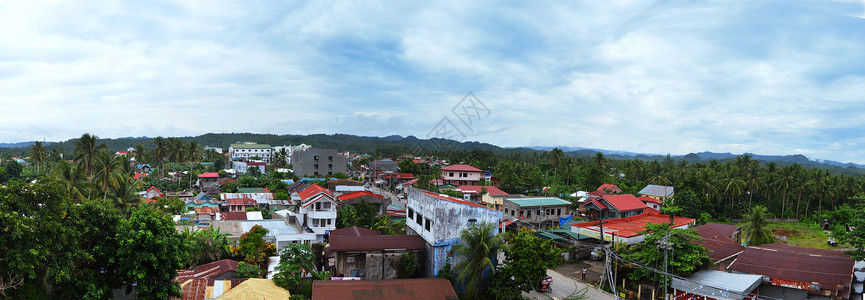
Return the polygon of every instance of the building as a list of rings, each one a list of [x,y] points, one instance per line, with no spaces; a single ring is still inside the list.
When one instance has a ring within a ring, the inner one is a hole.
[[[674,294],[673,299],[691,299],[708,300],[712,299],[725,300],[758,299],[759,288],[762,281],[762,276],[756,275],[729,273],[721,271],[701,270],[683,279],[673,277],[671,284]]]
[[[387,206],[391,204],[391,201],[383,196],[366,191],[359,191],[355,192],[348,193],[338,196],[340,206],[349,205],[357,205],[362,203],[366,203],[373,206],[377,210],[379,215],[385,215],[387,208]]]
[[[649,207],[643,202],[636,197],[630,194],[624,194],[620,195],[604,195],[594,199],[583,202],[580,209],[591,219],[599,219],[597,218],[609,219],[622,218],[634,216],[644,213]]]
[[[729,237],[719,232],[707,224],[694,227],[694,229],[700,236],[702,240],[694,242],[704,246],[707,250],[707,254],[713,263],[713,269],[722,270],[726,270],[727,266],[746,248]]]
[[[368,162],[366,165],[369,177],[374,177],[378,174],[392,172],[398,172],[398,163],[392,160],[388,159],[381,160],[376,160]]]
[[[324,250],[328,259],[331,274],[338,277],[358,277],[365,280],[396,279],[398,273],[397,269],[400,264],[403,253],[414,252],[420,263],[426,247],[421,237],[416,235],[381,235],[378,231],[357,227],[349,227],[330,231],[329,242]]]
[[[642,197],[650,197],[662,201],[666,200],[674,195],[674,187],[670,186],[648,185],[637,193]]]
[[[197,300],[212,299],[221,296],[224,291],[221,287],[225,281],[236,283],[244,281],[246,279],[237,279],[235,273],[239,262],[228,259],[224,259],[218,261],[198,266],[193,269],[183,270],[178,270],[178,276],[174,281],[179,283],[181,287],[182,299],[192,299]]]
[[[199,183],[198,184],[200,188],[210,188],[216,185],[218,185],[219,178],[219,174],[215,172],[205,172],[207,173],[200,174],[198,175],[199,179]]]
[[[350,299],[379,299],[402,300],[429,300],[433,299],[440,300],[455,300],[459,299],[449,280],[438,278],[415,278],[411,279],[381,280],[371,281],[345,280],[341,281],[314,281],[312,287],[312,300]]]
[[[229,156],[231,160],[241,160],[248,161],[257,157],[261,160],[266,163],[270,161],[272,154],[271,146],[267,144],[262,144],[250,143],[235,144],[231,144],[229,148]]]
[[[709,222],[704,225],[713,229],[719,233],[737,242],[741,242],[740,238],[741,230],[739,226],[728,224],[723,224],[717,223]]]
[[[747,247],[733,262],[727,269],[737,272],[764,276],[764,284],[760,289],[760,295],[780,299],[846,299],[850,294],[853,278],[854,259],[840,251],[807,248],[778,244],[767,244],[765,245]]]
[[[347,158],[343,155],[339,154],[336,149],[312,148],[308,148],[304,150],[295,150],[292,154],[292,162],[294,174],[300,177],[308,177],[329,176],[338,173],[342,173],[347,174]]]
[[[406,230],[408,235],[420,235],[424,240],[426,246],[427,260],[424,267],[423,274],[427,277],[435,276],[445,264],[447,258],[451,258],[454,265],[461,261],[461,257],[455,257],[451,248],[460,241],[460,233],[471,225],[479,223],[492,223],[497,229],[503,213],[485,206],[453,197],[413,188],[409,188],[407,192],[407,209]]]
[[[570,215],[570,210],[571,202],[562,199],[551,197],[532,197],[530,198],[508,198],[503,200],[503,211],[505,216],[519,221],[521,227],[538,229],[542,229],[547,226],[558,225],[559,218]]]
[[[696,223],[695,219],[680,217],[675,217],[652,212],[649,212],[634,216],[623,218],[607,220],[603,220],[603,241],[609,241],[622,242],[630,245],[641,242],[645,240],[645,235],[640,233],[645,230],[645,225],[649,223],[658,224],[667,223],[671,223],[670,227],[677,229],[686,229]],[[601,239],[601,221],[588,221],[590,222],[573,223],[571,228],[572,232],[588,236],[597,239]]]
[[[605,183],[600,186],[595,190],[598,191],[602,191],[609,194],[616,194],[623,193],[623,189],[622,191],[617,185],[613,184],[609,184]]]
[[[337,192],[337,187],[342,186],[361,187],[361,191],[362,189],[363,191],[364,183],[359,181],[347,179],[341,179],[337,180],[331,180],[327,182],[327,189],[331,191],[332,192]]]
[[[494,186],[465,185],[454,188],[457,191],[463,194],[463,199],[476,202],[482,202],[488,204],[492,203],[494,208],[501,211],[501,201],[499,200],[497,206],[494,199],[498,196],[509,195],[507,193]],[[485,197],[487,200],[483,201]]]
[[[308,244],[318,241],[315,233],[305,229],[299,224],[292,219],[279,219],[278,218],[265,220],[234,220],[236,221],[222,220],[212,221],[210,225],[224,234],[229,234],[228,240],[236,244],[240,240],[241,236],[257,225],[263,227],[269,231],[263,238],[266,242],[275,244],[278,252],[282,250],[287,244],[299,244],[303,243]]]
[[[257,168],[260,174],[265,174],[266,170],[266,162],[260,161],[232,161],[232,168],[234,172],[237,176],[241,176],[249,172],[249,170],[253,168]]]
[[[304,225],[312,230],[316,235],[318,241],[324,241],[324,237],[328,231],[336,229],[337,205],[338,205],[336,197],[326,189],[319,185],[312,185],[298,193],[301,203],[299,210],[300,214],[304,215]]]
[[[660,200],[653,198],[649,197],[642,196],[636,198],[643,202],[646,206],[655,210],[660,210],[661,205],[662,207],[662,203]]]
[[[454,165],[451,165],[441,168],[442,174],[443,184],[451,184],[456,186],[473,185],[479,185],[481,180],[486,180],[484,171],[469,165],[459,164]]]

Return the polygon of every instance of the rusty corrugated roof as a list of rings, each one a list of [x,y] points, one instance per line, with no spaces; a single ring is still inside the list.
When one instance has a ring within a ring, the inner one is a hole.
[[[370,229],[354,226],[348,227],[329,231],[330,237],[354,237],[371,236],[375,236],[382,235],[378,231]]]
[[[330,236],[329,251],[333,252],[338,251],[381,251],[391,249],[422,250],[426,249],[422,238],[417,235],[380,235],[378,236],[350,237],[340,236]]]
[[[840,251],[806,248],[777,244],[769,244],[765,245],[747,247],[728,268],[732,270],[747,273],[768,276],[772,278],[808,283],[815,282],[821,284],[821,289],[828,290],[835,290],[842,286],[851,284],[853,272],[854,260],[847,255]]]
[[[317,281],[313,282],[312,300],[349,299],[418,299],[422,300],[441,299],[454,300],[458,299],[456,293],[448,280],[437,278],[417,278],[415,279],[377,280],[371,281],[367,280],[357,281]]]
[[[702,240],[695,242],[703,246],[708,250],[707,254],[715,263],[743,251],[746,248],[736,242],[708,225],[702,225],[694,228],[697,233],[701,236]]]

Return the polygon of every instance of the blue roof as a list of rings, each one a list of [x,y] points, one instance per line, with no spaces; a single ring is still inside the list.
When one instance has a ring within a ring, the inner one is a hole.
[[[668,197],[674,193],[674,187],[670,186],[648,185],[637,193],[640,194]]]

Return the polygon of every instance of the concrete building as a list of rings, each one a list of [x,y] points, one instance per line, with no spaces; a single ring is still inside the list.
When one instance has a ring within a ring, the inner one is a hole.
[[[398,271],[397,269],[401,262],[402,253],[414,252],[419,262],[423,262],[422,257],[426,247],[423,241],[418,235],[381,235],[378,231],[359,227],[349,227],[331,231],[329,235],[329,242],[324,250],[331,273],[338,277],[358,277],[364,280],[372,280],[393,279],[397,278]]]
[[[321,176],[329,176],[338,173],[347,173],[347,160],[346,156],[339,154],[335,149],[313,148],[308,148],[304,150],[295,150],[292,154],[292,162],[294,174],[300,177],[312,176],[316,177]]]
[[[198,184],[200,188],[210,188],[218,184],[219,177],[218,173],[214,172],[205,172],[207,173],[200,174],[198,175],[199,179],[199,183]]]
[[[696,220],[691,218],[677,217],[673,217],[652,212],[653,213],[645,213],[635,216],[624,218],[605,220],[603,222],[603,241],[607,241],[622,242],[630,245],[644,241],[646,236],[640,232],[645,231],[645,225],[649,223],[658,224],[669,223],[671,228],[686,229],[695,224]],[[598,239],[602,239],[600,221],[588,221],[590,222],[573,223],[571,229],[572,232]]]
[[[270,161],[272,154],[272,150],[270,145],[266,144],[246,143],[240,144],[231,144],[229,148],[229,155],[230,159],[235,160],[241,159],[244,160],[249,160],[255,157],[259,157],[263,161],[266,163]]]
[[[299,210],[300,214],[304,215],[305,222],[305,226],[311,229],[316,235],[319,242],[324,241],[324,237],[328,231],[336,229],[337,206],[338,203],[335,197],[326,189],[319,185],[312,185],[298,193],[301,203]]]
[[[583,202],[580,209],[591,219],[609,219],[624,218],[639,215],[647,211],[650,208],[642,201],[630,194],[624,194],[620,195],[603,195],[597,198]]]
[[[666,200],[674,195],[674,187],[670,186],[651,185],[647,185],[647,186],[637,193],[642,197],[650,197],[662,201]]]
[[[452,247],[460,242],[460,233],[469,226],[480,223],[490,223],[499,229],[499,223],[502,218],[502,212],[474,203],[465,200],[414,188],[408,188],[407,195],[407,209],[406,230],[408,235],[420,235],[423,239],[426,246],[427,259],[423,272],[425,277],[434,277],[441,269],[449,257],[453,265],[458,264],[463,259],[453,254]]]
[[[479,185],[480,180],[486,179],[484,171],[469,165],[459,164],[451,165],[441,168],[442,174],[443,184],[451,184],[456,186],[473,185]]]
[[[517,219],[521,227],[537,229],[542,229],[547,226],[558,224],[560,218],[570,215],[570,210],[571,202],[562,199],[551,197],[532,197],[528,198],[507,198],[503,200],[503,211],[505,216],[512,219]]]

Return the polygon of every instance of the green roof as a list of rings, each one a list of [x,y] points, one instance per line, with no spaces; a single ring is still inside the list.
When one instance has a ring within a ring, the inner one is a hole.
[[[271,147],[270,145],[266,144],[231,144],[230,147],[236,149],[270,149]]]
[[[268,193],[268,191],[264,188],[237,188],[237,192],[240,193]]]
[[[567,225],[561,227],[561,229],[555,229],[547,230],[543,231],[545,232],[558,235],[566,235],[571,237],[572,238],[577,240],[588,239],[593,238],[588,236],[579,234],[572,231],[571,230],[571,226]]]
[[[571,205],[571,202],[556,198],[527,198],[521,199],[508,199],[506,200],[511,201],[520,206],[521,208],[526,207],[553,206],[560,205]]]

